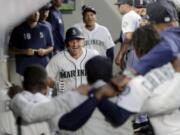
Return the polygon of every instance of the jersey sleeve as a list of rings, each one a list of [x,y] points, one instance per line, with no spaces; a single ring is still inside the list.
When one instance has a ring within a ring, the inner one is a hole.
[[[138,18],[128,16],[124,16],[122,20],[122,28],[123,34],[126,33],[130,32],[134,32],[137,28],[139,25],[139,23],[140,17],[138,21]]]
[[[57,63],[58,63],[57,58],[59,57],[56,56],[51,59],[46,67],[46,71],[47,71],[49,77],[51,77],[54,81],[58,76],[57,77],[58,73],[58,72],[60,69]]]
[[[117,103],[118,105],[119,106],[129,111],[134,113],[139,112],[140,112],[144,102],[151,94],[152,85],[147,79],[142,76],[139,76],[131,80],[127,87],[125,88],[124,92],[120,95]]]
[[[15,113],[19,116],[20,116],[27,122],[32,123],[30,122],[35,122],[48,121],[54,117],[59,115],[60,116],[64,113],[69,111],[81,103],[85,100],[85,97],[77,93],[77,92],[70,91],[62,95],[56,96],[58,97],[54,98],[47,102],[41,103],[42,102],[38,103],[30,102],[24,97],[20,94],[18,94],[13,98],[11,103],[11,107]]]
[[[105,45],[106,49],[109,49],[115,46],[114,42],[110,33],[108,29],[106,28],[105,30],[107,34],[106,35],[107,37],[106,38]]]
[[[140,58],[138,62],[132,65],[132,68],[139,74],[143,75],[150,71],[151,69],[159,67],[169,62],[170,61],[171,61],[175,58],[173,54],[172,50],[168,44],[164,42],[161,42],[152,49],[145,55],[141,58]]]
[[[47,42],[47,46],[49,47],[53,47],[54,46],[54,42],[53,38],[52,31],[46,27],[44,27],[46,30],[46,38],[45,38]]]

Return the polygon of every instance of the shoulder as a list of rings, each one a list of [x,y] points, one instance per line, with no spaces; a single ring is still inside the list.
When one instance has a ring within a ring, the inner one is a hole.
[[[136,12],[132,10],[133,11],[131,11],[124,15],[122,19],[124,20],[128,20],[126,19],[131,20],[137,19],[138,20],[141,18],[140,15],[139,16]]]
[[[101,25],[97,23],[96,24],[96,29],[100,31],[109,32],[108,28],[105,26]]]
[[[99,55],[99,52],[97,50],[93,49],[89,49],[87,48],[86,50],[88,55],[90,55],[94,56]]]
[[[59,52],[55,55],[54,55],[50,61],[50,62],[53,61],[58,61],[56,60],[60,61],[60,59],[63,59],[64,57],[64,55],[66,51],[61,51]]]

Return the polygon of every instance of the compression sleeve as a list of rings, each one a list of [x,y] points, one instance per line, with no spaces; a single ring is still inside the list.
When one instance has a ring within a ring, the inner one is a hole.
[[[60,129],[62,129],[74,131],[78,129],[86,123],[92,114],[96,107],[98,103],[98,101],[95,97],[90,98],[92,97],[89,98],[84,102],[74,109],[68,113],[64,114],[60,119],[58,125]]]
[[[104,99],[101,101],[100,102],[98,106],[99,109],[102,113],[107,119],[109,121],[110,121],[113,126],[118,127],[116,126],[121,126],[129,117],[132,113],[133,115],[133,113],[124,109],[120,107],[116,104],[106,99]]]

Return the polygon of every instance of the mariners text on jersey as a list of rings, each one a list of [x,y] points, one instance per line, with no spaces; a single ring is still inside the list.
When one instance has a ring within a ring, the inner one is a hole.
[[[85,43],[86,47],[88,45],[95,45],[104,46],[105,44],[103,41],[95,39],[90,39],[92,40],[86,40]]]
[[[64,71],[60,71],[59,74],[59,79],[68,78],[80,76],[86,76],[86,71],[82,69],[77,69],[79,70]]]

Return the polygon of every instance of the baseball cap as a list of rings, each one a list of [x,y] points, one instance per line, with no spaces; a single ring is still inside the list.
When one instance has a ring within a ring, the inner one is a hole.
[[[74,27],[72,27],[68,29],[66,33],[66,39],[64,40],[68,41],[74,39],[84,39],[84,36],[82,32],[78,29]]]
[[[147,12],[148,18],[150,22],[159,23],[168,23],[175,20],[178,20],[177,12],[174,6],[171,4],[167,2],[161,2],[163,3],[157,2],[149,4],[147,6]]]
[[[137,8],[145,8],[147,4],[148,3],[144,0],[134,0],[133,2],[133,6]]]
[[[114,4],[117,5],[126,4],[133,5],[133,1],[131,0],[116,0],[118,1]]]
[[[87,5],[83,5],[81,9],[81,11],[83,15],[87,12],[89,11],[94,13],[95,15],[96,13],[96,11],[94,7]]]

